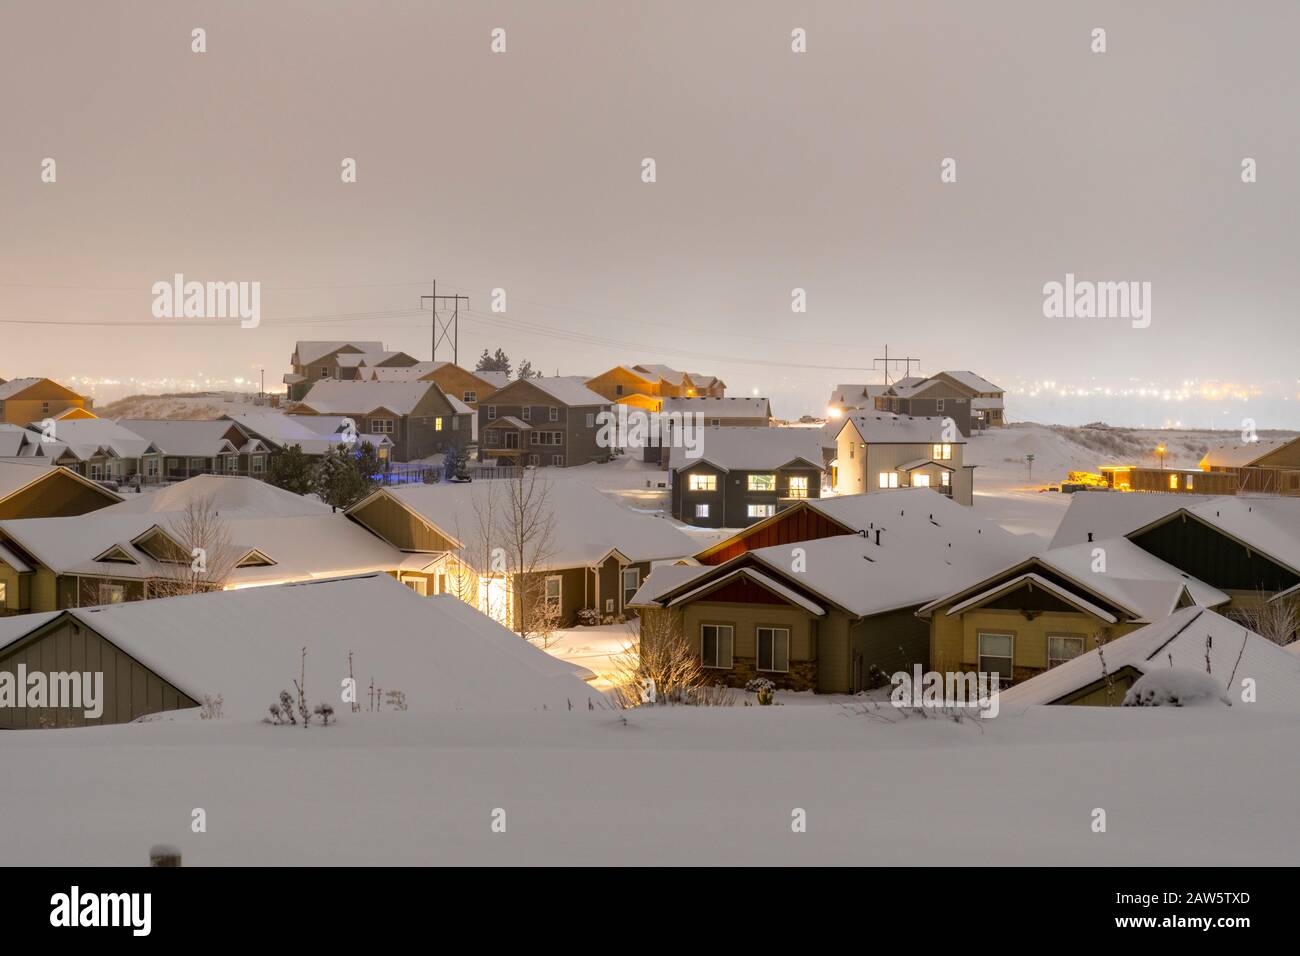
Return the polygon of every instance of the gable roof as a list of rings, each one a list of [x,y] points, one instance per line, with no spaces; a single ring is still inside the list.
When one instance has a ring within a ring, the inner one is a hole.
[[[239,446],[225,437],[233,429],[238,430],[238,424],[228,420],[180,420],[122,419],[117,421],[118,425],[150,441],[164,454],[187,457],[210,457],[239,450]]]
[[[399,382],[348,381],[327,380],[314,383],[300,404],[318,412],[342,414],[366,414],[379,409],[385,409],[400,415],[409,415],[432,389],[442,394],[441,389],[432,381]]]
[[[532,385],[562,404],[571,407],[607,406],[611,404],[610,400],[586,387],[584,379],[579,377],[559,376],[518,379],[501,388],[498,392],[522,382]]]
[[[53,435],[57,441],[67,446],[78,457],[83,459],[94,456],[96,449],[109,449],[119,457],[137,458],[155,449],[151,440],[112,420],[99,418],[69,419],[56,422]],[[40,441],[42,433],[41,423],[28,424],[28,429],[33,432],[35,441]]]
[[[943,374],[956,381],[975,392],[1004,392],[1002,388],[970,370],[944,370],[938,374]]]
[[[959,432],[950,438],[944,439],[945,418],[941,416],[917,416],[901,415],[885,412],[870,412],[846,415],[837,430],[836,437],[851,424],[866,444],[935,444],[965,444],[966,440]]]
[[[546,507],[554,517],[554,536],[547,568],[590,567],[604,560],[614,548],[634,562],[685,557],[695,548],[695,541],[666,519],[632,511],[621,506],[582,480],[538,478],[539,488],[546,487]],[[437,529],[444,536],[460,542],[472,551],[482,547],[475,540],[479,513],[485,514],[490,503],[503,518],[505,482],[485,481],[469,483],[442,483],[431,485],[406,485],[381,489],[347,510],[351,516],[379,496],[384,494]],[[468,562],[476,559],[473,553],[463,556]]]
[[[803,461],[818,469],[824,468],[821,431],[817,428],[748,426],[709,426],[696,431],[698,457],[687,458],[688,449],[679,441],[670,449],[669,470],[678,471],[706,462],[726,471],[752,471],[777,468],[798,461]]]
[[[317,499],[290,492],[253,477],[211,474],[197,476],[147,492],[129,496],[118,504],[102,510],[103,515],[182,513],[191,503],[211,502],[213,508],[223,517],[283,517],[332,513],[331,508]]]
[[[350,653],[357,683],[364,687],[372,678],[378,687],[403,691],[408,709],[415,712],[565,710],[569,705],[584,706],[590,691],[573,673],[573,667],[539,650],[452,596],[421,597],[389,576],[373,575],[136,602],[23,617],[17,624],[0,625],[0,647],[10,643],[63,613],[80,621],[195,700],[221,694],[227,719],[257,722],[304,665],[309,695],[327,698],[338,691],[340,673],[347,673]],[[361,719],[336,705],[341,721]]]
[[[1231,468],[1251,466],[1260,459],[1300,440],[1300,437],[1291,439],[1259,440],[1253,442],[1221,445],[1208,450],[1198,465],[1203,471],[1216,467]]]
[[[66,399],[79,400],[85,400],[83,396],[48,378],[42,377],[23,377],[0,383],[0,402],[19,397],[29,389],[39,385],[45,384],[51,387],[53,391]]]
[[[686,373],[663,364],[639,364],[632,367],[632,370],[648,374],[652,381],[657,379],[674,386],[681,386],[684,382]]]
[[[118,495],[66,468],[55,466],[47,459],[21,459],[17,460],[0,461],[0,502],[42,481],[55,480],[71,480],[94,490],[104,497],[107,502],[118,502],[122,500]]]
[[[378,341],[337,341],[308,340],[296,342],[294,354],[298,360],[297,365],[308,365],[341,349],[347,348],[354,352],[371,353],[384,351],[383,343]]]
[[[1300,660],[1272,642],[1211,610],[1201,607],[1189,607],[1106,643],[1103,647],[1106,671],[1112,674],[1130,666],[1144,674],[1171,666],[1205,672],[1208,636],[1211,674],[1235,700],[1242,679],[1249,678],[1256,680],[1258,699],[1251,707],[1300,711]],[[1019,708],[1051,703],[1102,680],[1101,655],[1094,649],[999,693],[1000,705]],[[1233,679],[1233,687],[1228,686],[1229,674]]]

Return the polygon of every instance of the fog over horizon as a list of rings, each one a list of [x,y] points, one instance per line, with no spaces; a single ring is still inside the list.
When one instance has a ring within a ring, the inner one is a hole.
[[[296,339],[371,339],[428,360],[431,334],[421,294],[464,293],[459,361],[470,368],[485,347],[553,374],[596,374],[614,365],[655,362],[723,377],[733,396],[767,395],[777,416],[821,415],[834,384],[881,381],[883,352],[920,361],[888,368],[890,376],[969,368],[1007,389],[1007,419],[1143,427],[1300,428],[1295,224],[1300,218],[1300,125],[1295,121],[1300,3],[1118,3],[820,2],[375,4],[91,2],[58,6],[14,0],[0,8],[0,78],[6,89],[0,187],[0,378],[46,374],[107,402],[130,393],[211,387],[279,389]],[[150,287],[180,272],[189,280],[261,283],[261,321],[155,319]],[[1119,318],[1044,318],[1044,287],[1066,279],[1151,283],[1150,326]],[[807,30],[807,53],[791,52],[791,29]],[[807,290],[807,313],[790,311],[794,288]],[[489,310],[494,288],[507,290],[506,313]],[[193,28],[206,29],[207,52],[191,52]],[[506,30],[507,52],[491,52],[491,30]],[[940,182],[941,161],[956,159],[956,182]],[[356,183],[340,181],[343,159],[357,161]],[[1107,52],[1092,53],[1090,34],[1106,29]],[[656,160],[656,182],[641,182],[643,158]],[[1257,162],[1257,182],[1242,182],[1244,158]],[[44,159],[57,161],[57,181],[42,182]]]

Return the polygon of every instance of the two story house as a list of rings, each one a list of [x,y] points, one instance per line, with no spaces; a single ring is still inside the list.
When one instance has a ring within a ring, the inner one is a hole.
[[[387,383],[368,381],[321,381],[313,385],[300,404],[289,410],[292,415],[326,415],[345,416],[355,423],[356,432],[388,436],[393,443],[392,455],[396,461],[415,461],[453,448],[465,449],[472,441],[474,412],[462,401],[446,394],[433,382]]]
[[[84,418],[93,418],[93,400],[81,395],[47,378],[29,377],[15,379],[0,384],[0,423],[24,426],[30,422],[69,417]]]
[[[352,381],[365,379],[367,369],[385,367],[402,367],[416,365],[418,360],[404,352],[387,350],[380,341],[298,341],[291,359],[292,371],[284,375],[290,401],[300,401],[315,383],[323,380]]]
[[[495,392],[486,401],[480,400],[478,411],[480,460],[494,460],[512,464],[564,467],[609,459],[613,448],[602,444],[602,437],[609,429],[602,429],[601,413],[610,411],[611,405],[603,396],[592,391],[580,379],[557,376],[515,380]]]
[[[966,506],[973,504],[973,465],[964,464],[965,440],[955,426],[944,418],[902,416],[879,412],[851,415],[843,421],[837,434],[835,459],[833,463],[833,484],[838,494],[866,493],[912,487],[929,487]]]
[[[1004,389],[969,371],[943,371],[927,378],[907,378],[887,387],[874,398],[876,410],[917,417],[945,417],[953,419],[962,434],[969,437],[971,431],[1004,425]]]

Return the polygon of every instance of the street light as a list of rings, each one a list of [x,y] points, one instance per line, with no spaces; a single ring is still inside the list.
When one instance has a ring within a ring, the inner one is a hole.
[[[1162,443],[1156,448],[1156,453],[1159,458],[1161,469],[1163,472],[1166,453],[1166,446]]]

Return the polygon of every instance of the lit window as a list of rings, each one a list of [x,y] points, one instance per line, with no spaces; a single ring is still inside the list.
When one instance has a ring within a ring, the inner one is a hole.
[[[99,589],[99,603],[102,605],[123,603],[125,600],[125,589],[123,585],[105,584],[100,584]]]
[[[560,607],[562,599],[562,578],[558,576],[551,576],[546,579],[545,584],[545,602],[548,607]]]
[[[6,609],[7,595],[7,583],[3,581],[0,581],[0,610]]]
[[[732,653],[734,633],[734,628],[729,625],[718,625],[706,624],[701,626],[701,655],[703,666],[709,668],[730,669],[733,665]]]
[[[932,449],[932,458],[935,460],[950,460],[952,456],[952,448],[951,444],[941,444],[935,443]]]
[[[622,574],[623,592],[623,602],[625,606],[629,603],[640,586],[640,568],[631,567],[623,570]]]
[[[794,498],[808,498],[808,476],[791,476],[788,480],[788,486],[787,497]]]
[[[898,488],[898,474],[895,472],[880,472],[878,475],[878,486],[883,489],[888,488]]]
[[[941,484],[945,487],[949,487],[951,484],[951,475],[948,471],[941,472]]]
[[[710,504],[697,504],[695,507],[695,518],[708,518],[710,514]]]
[[[713,492],[717,490],[717,476],[710,474],[691,474],[689,477],[689,490],[695,492],[699,491],[706,492]]]
[[[930,477],[928,474],[918,473],[912,476],[912,483],[914,487],[930,487]]]
[[[747,482],[747,487],[749,491],[774,491],[776,488],[776,478],[775,474],[749,474]]]
[[[775,505],[769,504],[749,504],[747,507],[747,515],[751,518],[763,518],[770,517],[775,514]]]
[[[757,671],[789,672],[789,652],[790,634],[789,629],[783,628],[759,627],[757,631]]]
[[[434,422],[435,431],[441,431],[443,428],[443,417],[435,417]]]
[[[1077,636],[1056,636],[1048,635],[1048,667],[1051,668],[1074,658],[1083,653],[1084,647],[1084,638]]]
[[[1171,474],[1169,477],[1169,488],[1172,490],[1177,490],[1179,486],[1177,474]]]
[[[1194,484],[1194,476],[1190,474],[1185,476],[1185,482],[1184,484],[1185,490],[1193,490]]]

